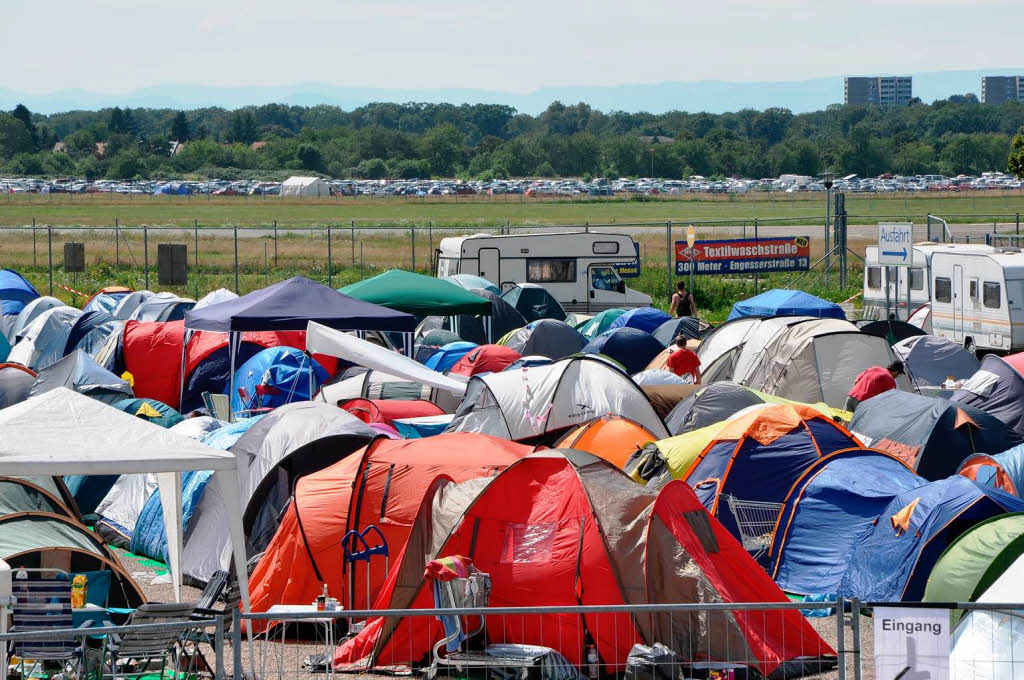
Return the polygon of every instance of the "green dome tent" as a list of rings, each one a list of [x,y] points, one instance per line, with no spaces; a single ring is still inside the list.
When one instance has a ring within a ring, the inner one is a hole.
[[[973,527],[961,535],[947,547],[934,566],[927,583],[922,602],[961,602],[974,601],[1024,553],[1024,512],[1015,512],[994,517]],[[953,618],[959,619],[963,612],[956,611]]]

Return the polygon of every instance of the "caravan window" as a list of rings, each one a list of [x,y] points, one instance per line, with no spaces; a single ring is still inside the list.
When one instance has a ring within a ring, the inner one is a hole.
[[[618,254],[619,250],[619,242],[611,242],[602,241],[593,243],[593,254]]]
[[[527,260],[527,282],[534,283],[568,283],[576,281],[576,260],[572,258],[532,258]]]
[[[910,271],[910,287],[912,291],[924,291],[924,268],[913,268],[908,271]]]
[[[999,308],[1001,305],[1001,284],[997,282],[992,282],[986,281],[983,285],[983,303],[986,308]]]
[[[947,303],[951,302],[951,279],[947,277],[935,277],[934,294],[936,302]]]
[[[971,300],[978,301],[978,279],[969,279],[969,297]]]
[[[873,289],[877,289],[881,288],[881,271],[880,267],[867,267],[867,287]]]

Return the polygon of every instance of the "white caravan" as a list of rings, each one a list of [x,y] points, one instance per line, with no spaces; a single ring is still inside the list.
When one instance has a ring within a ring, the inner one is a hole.
[[[900,320],[907,320],[908,316],[923,305],[931,303],[931,269],[933,255],[940,252],[949,253],[994,253],[994,247],[981,244],[946,244],[930,242],[922,242],[912,246],[913,258],[911,267],[891,267],[879,264],[877,246],[866,246],[863,288],[863,319],[886,319],[891,312]],[[910,302],[908,306],[908,282]]]
[[[442,239],[437,250],[437,277],[443,277],[461,273],[481,276],[496,284],[503,293],[519,283],[534,283],[542,286],[569,312],[595,313],[612,308],[650,307],[651,297],[627,287],[619,274],[619,267],[630,267],[639,272],[638,247],[628,234],[590,232],[561,232],[508,235],[480,234]]]
[[[1016,352],[1024,349],[1024,254],[1017,248],[997,248],[990,252],[936,252],[932,258],[932,287],[931,320],[934,334],[963,344],[966,349],[1002,353]]]

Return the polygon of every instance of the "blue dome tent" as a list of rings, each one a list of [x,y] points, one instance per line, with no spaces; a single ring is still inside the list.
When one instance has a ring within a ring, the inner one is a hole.
[[[444,372],[448,370],[457,363],[460,359],[478,346],[475,342],[458,341],[445,344],[436,350],[428,357],[424,363],[426,367],[439,372]]]
[[[820,318],[833,318],[846,320],[845,314],[838,304],[827,301],[805,292],[783,289],[773,289],[744,301],[735,303],[727,320],[750,316],[773,316],[796,315]]]
[[[273,408],[296,401],[308,401],[324,381],[329,377],[323,368],[303,352],[295,348],[279,346],[262,350],[247,361],[236,371],[234,379],[235,393],[230,394],[232,413],[255,408]]]
[[[609,330],[622,327],[633,328],[652,335],[662,324],[671,320],[670,315],[663,311],[652,307],[643,307],[628,310],[612,321],[608,328]]]
[[[581,353],[602,354],[620,363],[630,375],[637,373],[643,370],[664,348],[653,336],[641,330],[628,327],[610,329],[600,334],[583,347]]]

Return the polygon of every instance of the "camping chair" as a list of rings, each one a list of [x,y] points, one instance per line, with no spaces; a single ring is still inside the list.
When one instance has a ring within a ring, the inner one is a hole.
[[[148,672],[149,666],[156,661],[160,662],[159,677],[163,678],[166,667],[167,656],[171,656],[173,661],[172,670],[176,678],[178,668],[177,647],[182,634],[180,630],[132,632],[111,635],[108,647],[110,669],[113,680],[122,677],[140,677]],[[126,626],[177,622],[191,619],[196,605],[192,603],[154,604],[147,603],[142,605],[134,611],[128,621]]]
[[[203,392],[202,397],[204,404],[209,412],[214,418],[228,422],[235,422],[231,412],[230,399],[228,395],[220,394],[212,394],[209,392]]]
[[[486,625],[485,618],[481,615],[479,625],[473,632],[466,632],[463,627],[463,617],[458,615],[438,616],[446,636],[435,644],[432,651],[432,662],[426,671],[426,677],[431,680],[435,677],[441,667],[455,667],[460,673],[469,668],[492,669],[507,677],[509,671],[516,669],[520,678],[525,677],[528,669],[537,667],[539,659],[554,652],[548,648],[528,647],[535,655],[513,655],[508,652],[520,651],[512,648],[525,646],[496,645],[487,647],[482,651],[469,651],[463,646],[470,638],[485,632]],[[490,576],[471,567],[468,577],[443,581],[434,580],[432,589],[435,609],[450,609],[483,608],[488,607],[491,588]]]
[[[180,666],[187,672],[203,672],[213,675],[214,671],[201,651],[200,644],[206,644],[213,648],[215,644],[214,637],[203,629],[198,628],[193,630],[187,630],[181,636],[180,645],[181,649],[180,658]],[[215,605],[227,589],[229,577],[228,571],[220,570],[212,575],[196,602],[191,619],[200,620],[224,614],[224,612],[214,609]]]
[[[762,501],[742,500],[727,494],[722,494],[735,520],[740,533],[741,542],[745,550],[751,553],[755,559],[761,556],[771,545],[776,523],[784,504]]]
[[[12,590],[13,599],[12,606],[13,632],[40,632],[72,629],[73,625],[71,601],[72,584],[68,573],[58,569],[18,569],[15,573]],[[74,671],[75,677],[80,677],[83,655],[83,640],[68,637],[49,640],[20,640],[14,642],[12,654],[19,658],[21,678],[27,678],[34,673],[38,664],[47,662],[59,666],[59,672],[64,673]],[[32,659],[33,665],[27,675],[25,671],[25,659]]]

